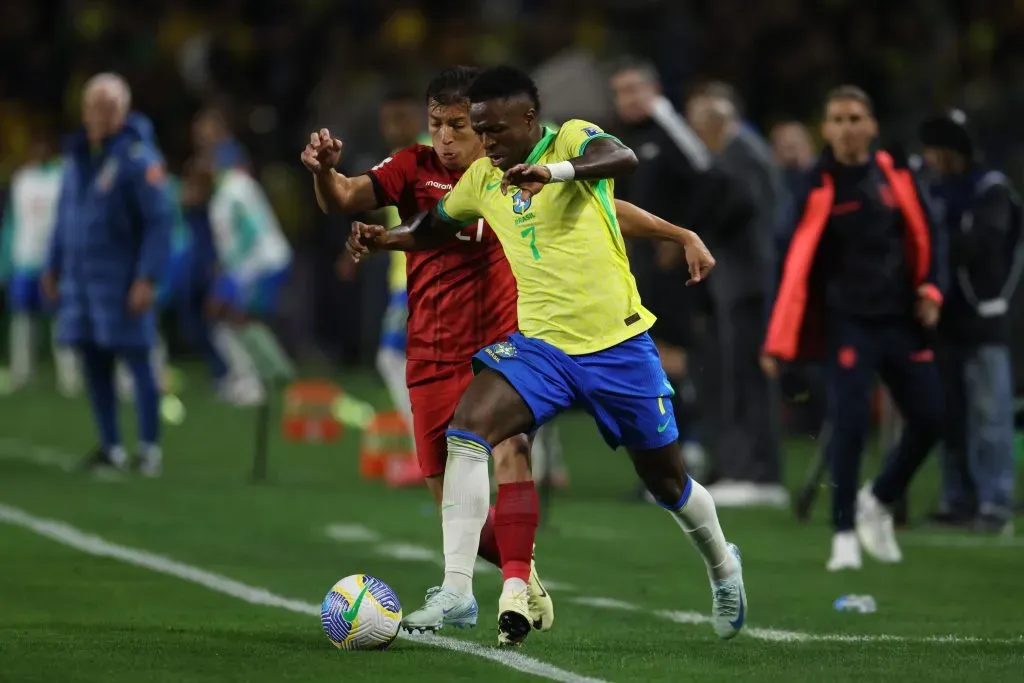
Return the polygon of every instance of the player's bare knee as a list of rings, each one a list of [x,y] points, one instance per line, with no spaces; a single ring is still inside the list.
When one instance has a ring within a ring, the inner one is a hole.
[[[486,405],[479,402],[469,401],[465,397],[459,402],[450,425],[451,429],[472,433],[479,436],[493,445],[489,438],[489,432],[491,428],[491,422]]]

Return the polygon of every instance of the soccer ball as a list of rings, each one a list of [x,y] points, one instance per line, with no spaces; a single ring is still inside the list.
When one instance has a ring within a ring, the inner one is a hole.
[[[402,609],[397,595],[389,585],[374,577],[363,574],[355,574],[339,580],[326,595],[321,606],[321,623],[326,636],[337,648],[349,650],[387,649],[397,636],[402,618]]]

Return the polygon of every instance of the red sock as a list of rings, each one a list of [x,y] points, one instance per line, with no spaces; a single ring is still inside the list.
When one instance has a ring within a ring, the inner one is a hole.
[[[534,542],[539,518],[539,504],[536,490],[533,480],[499,485],[494,520],[494,532],[501,552],[503,576],[505,580],[515,577],[527,582],[530,576]]]
[[[481,558],[501,568],[501,556],[495,533],[494,525],[495,515],[495,507],[489,508],[489,513],[481,532],[478,554]]]

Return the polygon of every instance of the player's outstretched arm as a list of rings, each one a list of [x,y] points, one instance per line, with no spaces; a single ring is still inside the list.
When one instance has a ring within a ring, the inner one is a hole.
[[[568,160],[545,165],[518,164],[505,172],[502,182],[502,192],[507,194],[507,188],[511,185],[517,186],[523,193],[524,200],[539,192],[543,186],[551,182],[563,182],[575,180],[585,181],[619,177],[632,174],[638,166],[638,161],[634,152],[618,140],[610,136],[592,140],[586,147],[582,155]]]
[[[642,238],[672,241],[683,247],[690,275],[687,285],[695,284],[706,278],[715,265],[716,261],[699,236],[693,231],[674,225],[655,215],[628,202],[616,198],[615,203],[617,216],[622,235],[629,238]]]
[[[323,213],[355,213],[379,208],[372,182],[368,176],[347,177],[335,170],[341,158],[342,142],[332,136],[326,128],[311,134],[310,139],[301,156],[302,162],[313,175],[315,191],[318,205]]]
[[[354,222],[345,248],[356,262],[375,251],[418,251],[436,248],[442,245],[461,229],[459,225],[449,222],[434,212],[422,212],[390,230],[378,225],[369,225],[359,222]]]

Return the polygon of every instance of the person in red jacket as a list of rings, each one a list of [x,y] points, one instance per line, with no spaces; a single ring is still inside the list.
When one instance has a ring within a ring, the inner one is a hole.
[[[800,217],[785,258],[784,270],[763,350],[762,366],[768,374],[777,374],[779,361],[824,360],[828,390],[827,418],[833,430],[827,448],[832,480],[834,536],[828,570],[860,568],[862,547],[881,562],[899,562],[902,557],[894,532],[890,507],[902,498],[916,471],[942,434],[943,392],[930,343],[930,332],[938,322],[942,297],[940,283],[945,257],[917,183],[901,154],[876,147],[877,125],[869,97],[859,87],[843,86],[828,95],[823,133],[829,144],[807,178],[809,190],[798,206]],[[906,421],[904,433],[877,479],[857,493],[861,457],[868,429],[870,396],[875,373],[882,377]]]

